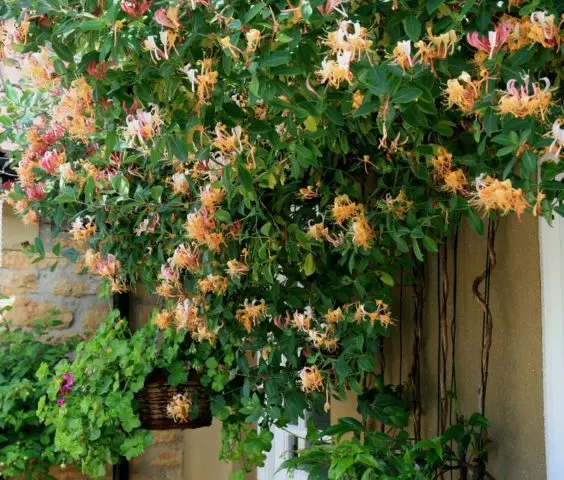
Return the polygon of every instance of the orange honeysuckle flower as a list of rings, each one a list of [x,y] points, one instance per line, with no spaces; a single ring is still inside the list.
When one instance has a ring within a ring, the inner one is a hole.
[[[306,393],[313,393],[314,391],[318,391],[323,390],[323,378],[321,373],[316,366],[314,365],[310,367],[305,367],[301,370],[299,374],[302,392],[303,391]]]
[[[455,105],[464,113],[471,113],[477,99],[481,97],[483,80],[473,80],[467,72],[463,72],[457,79],[448,79],[445,91],[447,103],[450,108]]]
[[[492,211],[500,212],[503,216],[513,211],[520,217],[530,205],[527,202],[521,189],[514,188],[510,179],[502,181],[493,178],[489,176],[485,177],[482,175],[475,180],[476,191],[470,195],[469,203],[474,206],[480,209],[485,213]]]
[[[344,221],[349,219],[357,215],[363,211],[363,207],[356,203],[351,201],[347,195],[341,195],[336,197],[332,208],[332,215],[335,220],[337,224],[341,225]]]
[[[254,301],[250,303],[245,301],[243,308],[237,309],[235,317],[238,322],[242,325],[245,330],[249,333],[251,332],[253,328],[257,325],[259,321],[265,317],[267,313],[265,301],[263,299],[261,302],[257,303]]]
[[[376,234],[368,222],[364,213],[362,213],[353,218],[351,226],[352,240],[355,245],[369,249],[373,241],[376,236]]]

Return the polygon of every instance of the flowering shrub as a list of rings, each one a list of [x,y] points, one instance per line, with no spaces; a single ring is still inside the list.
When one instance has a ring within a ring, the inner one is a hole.
[[[42,321],[38,319],[35,330],[25,331],[21,328],[13,326],[5,320],[4,315],[10,308],[4,298],[0,296],[0,349],[2,353],[0,360],[0,478],[44,478],[51,466],[58,465],[66,462],[68,457],[65,453],[57,450],[54,445],[55,428],[41,424],[36,415],[41,396],[45,394],[49,383],[36,377],[36,373],[42,361],[47,368],[52,368],[70,352],[74,349],[77,341],[73,340],[51,345],[41,338],[45,333],[45,327],[55,325],[59,322],[53,318]]]
[[[35,222],[39,216],[52,219],[57,231],[70,230],[83,252],[56,247],[58,253],[84,259],[87,270],[106,279],[107,292],[121,292],[142,281],[162,297],[162,310],[155,319],[159,329],[187,332],[194,343],[211,347],[206,383],[214,393],[214,414],[224,421],[224,457],[260,463],[270,442],[267,426],[292,422],[305,408],[330,409],[330,399],[347,391],[367,393],[382,338],[393,332],[390,292],[396,274],[436,249],[464,219],[480,234],[486,216],[562,213],[560,181],[564,127],[558,95],[562,68],[560,3],[548,1],[536,12],[536,2],[466,2],[431,0],[377,2],[334,0],[285,1],[157,0],[46,0],[25,4],[10,0],[0,10],[5,18],[0,39],[5,59],[21,63],[28,84],[7,86],[3,103],[7,114],[1,117],[5,137],[20,143],[17,184],[6,186],[7,196],[26,222]],[[363,416],[379,418],[377,403],[360,398]],[[256,366],[248,357],[258,351],[260,355]],[[249,425],[261,423],[261,434]]]

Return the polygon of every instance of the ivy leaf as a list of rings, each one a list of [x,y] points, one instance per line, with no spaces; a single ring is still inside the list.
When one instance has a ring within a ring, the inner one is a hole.
[[[407,35],[413,43],[418,40],[421,32],[421,24],[417,18],[413,15],[409,15],[411,16],[406,17],[403,21],[404,28]]]

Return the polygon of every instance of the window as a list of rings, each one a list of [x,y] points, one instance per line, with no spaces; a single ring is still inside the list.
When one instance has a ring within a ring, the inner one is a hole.
[[[308,476],[306,472],[295,471],[291,474],[286,471],[277,472],[282,463],[287,459],[297,455],[297,452],[307,447],[308,443],[305,439],[307,432],[307,423],[311,419],[318,430],[322,430],[326,428],[330,425],[330,417],[329,413],[318,415],[312,412],[305,412],[305,418],[299,418],[297,423],[291,424],[283,429],[273,427],[272,431],[274,436],[271,451],[268,453],[264,468],[258,468],[257,480],[307,480]]]

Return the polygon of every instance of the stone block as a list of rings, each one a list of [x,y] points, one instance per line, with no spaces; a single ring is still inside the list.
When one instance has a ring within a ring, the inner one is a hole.
[[[73,312],[64,307],[55,304],[51,302],[39,302],[22,296],[16,297],[11,311],[7,313],[6,318],[11,321],[14,325],[21,326],[32,326],[34,320],[40,318],[45,319],[49,317],[52,310],[57,310],[62,313],[56,315],[56,319],[63,323],[55,328],[66,328],[73,322]]]
[[[175,430],[165,430],[161,431],[153,431],[152,436],[155,444],[169,444],[178,442],[182,440],[182,436],[180,432]]]
[[[80,327],[86,331],[96,331],[99,325],[103,322],[107,316],[110,310],[107,304],[99,303],[91,305],[85,307],[79,319]]]
[[[53,289],[53,294],[57,296],[64,297],[81,297],[90,294],[89,287],[88,283],[71,277],[69,278],[60,278],[56,280]]]
[[[37,273],[25,273],[17,271],[19,272],[12,272],[4,274],[0,279],[0,294],[9,296],[14,295],[26,294],[37,292],[39,276]]]
[[[182,455],[180,451],[171,450],[169,451],[162,451],[154,455],[153,460],[151,463],[152,466],[161,467],[176,467],[182,465]]]

